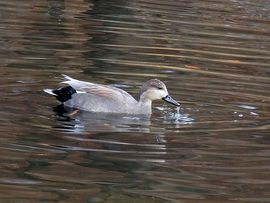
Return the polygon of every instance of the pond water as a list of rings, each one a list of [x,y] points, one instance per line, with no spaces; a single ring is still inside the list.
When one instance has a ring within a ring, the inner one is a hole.
[[[270,5],[268,0],[207,0],[203,1],[119,0],[106,1],[88,0],[49,0],[45,1],[27,0],[1,0],[0,5],[0,34],[1,52],[0,71],[1,75],[0,94],[1,109],[0,114],[0,196],[1,202],[141,202],[183,202],[187,203],[244,202],[270,202],[270,69]],[[158,78],[165,82],[171,95],[182,104],[178,113],[174,106],[161,102],[154,102],[153,113],[150,119],[133,116],[128,116],[96,114],[82,111],[75,114],[63,114],[54,108],[59,104],[55,99],[45,94],[41,89],[58,87],[62,79],[61,74],[66,74],[82,80],[106,84],[113,84],[136,96],[142,83],[151,78]]]

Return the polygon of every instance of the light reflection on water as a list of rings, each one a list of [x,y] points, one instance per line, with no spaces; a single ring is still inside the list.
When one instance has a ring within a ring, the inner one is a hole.
[[[0,3],[0,44],[1,64],[0,100],[2,108],[0,112],[1,131],[0,142],[0,199],[6,202],[59,202],[216,202],[269,202],[269,170],[270,166],[269,151],[269,73],[270,50],[269,37],[269,2],[265,0],[231,1],[123,1],[119,0],[107,1],[21,1],[13,0]],[[62,73],[92,82],[110,84],[122,88],[136,96],[142,83],[151,78],[158,78],[165,82],[171,95],[182,104],[180,109],[155,101],[151,118],[81,112],[75,113],[56,111],[57,102],[43,93],[42,89],[49,87],[57,87]]]

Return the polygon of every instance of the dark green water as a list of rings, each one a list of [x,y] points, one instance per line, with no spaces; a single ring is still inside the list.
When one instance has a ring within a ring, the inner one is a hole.
[[[270,6],[267,0],[252,0],[160,1],[120,1],[61,0],[38,1],[0,0],[0,101],[1,105],[0,118],[0,202],[103,202],[107,203],[136,202],[233,203],[270,202],[270,141],[269,137],[270,129]],[[113,84],[124,89],[132,94],[137,95],[141,84],[150,78],[159,78],[165,82],[171,95],[182,104],[178,115],[175,108],[162,102],[154,102],[154,112],[150,120],[136,117],[98,114],[83,112],[70,116],[64,116],[54,111],[57,101],[45,94],[41,89],[51,87],[59,87],[62,73],[83,80],[99,83]]]

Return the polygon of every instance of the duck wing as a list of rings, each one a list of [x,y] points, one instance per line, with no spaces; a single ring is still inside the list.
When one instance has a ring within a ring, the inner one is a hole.
[[[63,75],[65,80],[65,81],[61,82],[70,85],[71,87],[75,89],[78,94],[91,94],[96,96],[113,100],[118,101],[132,100],[136,101],[130,94],[123,90],[118,88],[106,85],[96,84],[88,82],[77,80],[70,77],[66,75]]]

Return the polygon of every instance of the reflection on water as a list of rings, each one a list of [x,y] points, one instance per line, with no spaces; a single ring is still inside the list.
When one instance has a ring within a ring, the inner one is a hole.
[[[139,115],[117,114],[103,113],[87,112],[66,107],[62,105],[59,105],[53,108],[56,114],[57,120],[61,122],[55,128],[65,132],[78,133],[87,133],[90,131],[99,132],[151,132],[151,115]],[[181,113],[179,107],[176,108],[177,112],[173,112],[172,109],[166,106],[155,108],[159,111],[153,113],[159,114],[161,115],[156,117],[157,122],[161,122],[172,125],[175,124],[175,128],[177,128],[182,124],[192,124],[193,119],[189,115],[185,113]]]
[[[118,114],[100,113],[80,111],[75,109],[69,108],[61,105],[54,108],[59,121],[62,121],[57,128],[67,132],[68,131],[75,133],[86,133],[90,131],[113,132],[137,132],[135,131],[142,132],[149,132],[149,127],[151,123],[149,115],[138,115],[134,116],[132,115]]]
[[[270,55],[269,0],[192,1],[132,1],[112,0],[114,1],[77,0],[23,1],[13,0],[0,2],[0,43],[1,65],[0,100],[2,108],[0,112],[1,131],[0,142],[0,199],[7,202],[184,202],[269,202],[270,167],[269,146],[269,108],[270,94],[268,90],[270,84],[269,73]],[[53,109],[59,103],[42,92],[43,88],[57,86],[62,73],[71,75],[82,80],[114,85],[136,95],[141,84],[151,78],[159,78],[165,82],[171,95],[182,104],[180,109],[158,102],[154,102],[153,114],[150,118],[121,115],[101,114],[71,110]]]

